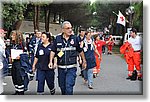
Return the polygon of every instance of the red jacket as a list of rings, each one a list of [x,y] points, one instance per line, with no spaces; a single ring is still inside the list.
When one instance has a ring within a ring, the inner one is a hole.
[[[131,57],[133,57],[134,50],[129,42],[125,42],[120,48],[120,52],[122,55],[123,53],[126,60],[127,64],[128,63],[128,59]]]

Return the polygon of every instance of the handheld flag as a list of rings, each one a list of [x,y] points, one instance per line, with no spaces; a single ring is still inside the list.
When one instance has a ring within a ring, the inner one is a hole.
[[[125,18],[121,12],[119,11],[117,22],[117,23],[123,25],[124,27],[126,23]]]

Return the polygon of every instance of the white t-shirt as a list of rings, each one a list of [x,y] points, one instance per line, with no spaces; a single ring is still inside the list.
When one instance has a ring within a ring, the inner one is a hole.
[[[6,57],[5,53],[5,49],[6,47],[3,39],[0,37],[0,52],[4,55],[2,56]]]
[[[141,50],[142,45],[141,47],[142,43],[142,38],[141,37],[137,35],[135,38],[130,37],[128,40],[128,41],[132,46],[135,52],[136,51]]]

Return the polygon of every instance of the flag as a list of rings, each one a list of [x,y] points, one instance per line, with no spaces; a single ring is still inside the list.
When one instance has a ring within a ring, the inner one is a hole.
[[[117,23],[122,25],[125,26],[126,20],[125,22],[125,18],[121,12],[119,11],[117,22]]]

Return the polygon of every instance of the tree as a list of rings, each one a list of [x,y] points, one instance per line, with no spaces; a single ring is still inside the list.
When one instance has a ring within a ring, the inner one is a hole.
[[[5,29],[9,30],[10,29],[18,30],[20,26],[22,21],[24,18],[23,13],[26,9],[27,5],[26,4],[16,3],[12,3],[10,4],[3,4],[3,12],[2,10],[3,24],[5,25],[3,25]]]
[[[137,31],[143,32],[143,1],[139,3],[136,3],[132,6],[134,6],[135,14],[134,12],[133,22],[133,26],[137,28],[139,30]]]
[[[40,10],[40,6],[35,4],[34,7],[34,21],[33,19],[34,27],[34,31],[35,29],[39,30],[39,18]]]

